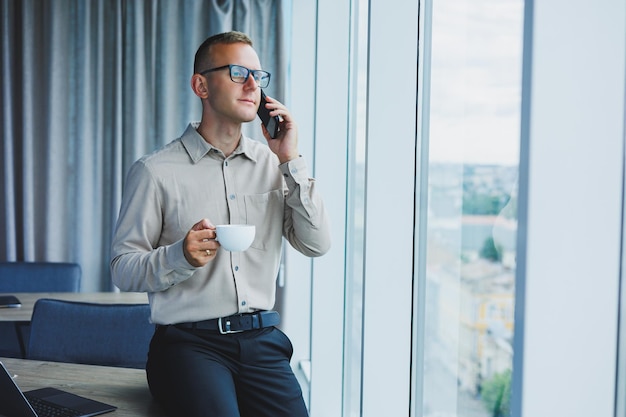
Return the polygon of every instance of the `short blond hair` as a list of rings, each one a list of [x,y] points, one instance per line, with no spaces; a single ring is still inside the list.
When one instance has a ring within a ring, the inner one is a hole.
[[[212,63],[211,48],[217,44],[226,44],[241,43],[253,46],[253,43],[249,36],[241,32],[235,31],[230,31],[228,32],[220,33],[207,38],[200,46],[195,54],[194,67],[194,73],[199,73],[211,68]]]

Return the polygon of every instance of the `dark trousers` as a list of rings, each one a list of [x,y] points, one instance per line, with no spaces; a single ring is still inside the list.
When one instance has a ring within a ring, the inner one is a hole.
[[[304,417],[308,415],[300,387],[290,366],[293,347],[287,336],[280,330],[272,327],[225,335],[215,331],[183,329],[172,326],[158,326],[150,345],[147,366],[147,376],[150,389],[156,400],[162,404],[170,417]]]

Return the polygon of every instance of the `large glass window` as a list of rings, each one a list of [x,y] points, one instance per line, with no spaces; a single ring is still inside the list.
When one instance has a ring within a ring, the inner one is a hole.
[[[624,3],[607,1],[602,8],[571,7],[565,20],[560,4],[526,2],[525,76],[523,122],[520,117],[523,0],[399,0],[392,5],[383,0],[319,0],[315,2],[293,2],[297,17],[293,62],[294,110],[302,127],[302,143],[314,137],[316,175],[333,219],[333,250],[313,263],[311,285],[311,416],[378,416],[384,415],[422,417],[498,416],[507,414],[511,375],[514,383],[513,412],[526,415],[612,416],[615,392],[616,262],[620,216],[623,143]],[[364,39],[366,62],[355,56],[354,15],[345,9],[364,3],[368,24],[355,32]],[[286,265],[297,273],[285,274],[291,281],[307,267],[294,268],[293,256]],[[365,117],[359,113],[361,99],[365,104]],[[513,308],[523,321],[513,322]],[[306,302],[294,309],[307,312]],[[510,339],[515,330],[515,352]],[[617,377],[625,375],[623,362]],[[524,146],[519,157],[520,135]]]
[[[426,107],[427,123],[422,124],[421,138],[427,153],[427,213],[423,215],[421,239],[417,244],[423,264],[415,268],[423,273],[420,282],[421,318],[420,362],[422,369],[415,373],[421,396],[421,415],[428,417],[488,417],[509,415],[515,279],[515,252],[517,224],[517,180],[519,155],[523,0],[442,0],[433,3],[427,22],[433,36],[425,41],[431,60],[423,65],[427,74],[421,74],[431,94],[419,104]]]
[[[506,412],[511,374],[517,220],[516,205],[519,147],[523,0],[456,0],[420,1],[419,14],[416,2],[402,1],[391,10],[386,1],[317,1],[316,65],[301,66],[302,59],[294,59],[294,84],[301,91],[316,80],[314,111],[297,114],[315,114],[316,175],[333,216],[333,251],[314,263],[312,284],[311,371],[311,415],[373,416],[405,413],[413,384],[411,411],[417,417],[489,417]],[[305,2],[293,8],[302,21],[293,26],[300,44],[312,34],[302,29],[314,11],[299,12]],[[414,307],[414,355],[411,359],[411,301]],[[428,34],[421,29],[417,38],[418,17],[431,28]],[[416,133],[415,114],[415,94],[420,115]],[[343,311],[337,311],[338,295],[342,295]],[[421,81],[419,94],[415,86],[416,75]],[[344,332],[336,333],[339,317]],[[394,32],[396,26],[415,29]]]

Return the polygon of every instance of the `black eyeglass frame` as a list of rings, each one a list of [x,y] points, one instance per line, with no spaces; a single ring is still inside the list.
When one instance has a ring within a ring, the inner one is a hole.
[[[213,72],[229,68],[229,73],[231,80],[236,83],[243,84],[247,82],[247,81],[251,74],[257,85],[261,88],[266,88],[270,82],[271,74],[264,70],[253,70],[241,65],[235,64],[226,65],[201,71],[199,74],[202,75]],[[241,69],[247,71],[243,81],[236,81],[233,77],[233,68]],[[268,77],[264,77],[265,74]],[[256,75],[259,74],[259,77]]]

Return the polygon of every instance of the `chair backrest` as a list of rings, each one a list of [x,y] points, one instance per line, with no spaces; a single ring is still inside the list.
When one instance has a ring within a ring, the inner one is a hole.
[[[0,262],[0,292],[77,292],[80,290],[81,277],[81,270],[80,265],[75,263],[49,262]]]
[[[31,321],[31,330],[27,358],[41,360],[145,369],[149,344],[155,328],[149,321],[150,309],[148,304],[106,304],[65,301],[49,299],[39,299],[35,304]]]

